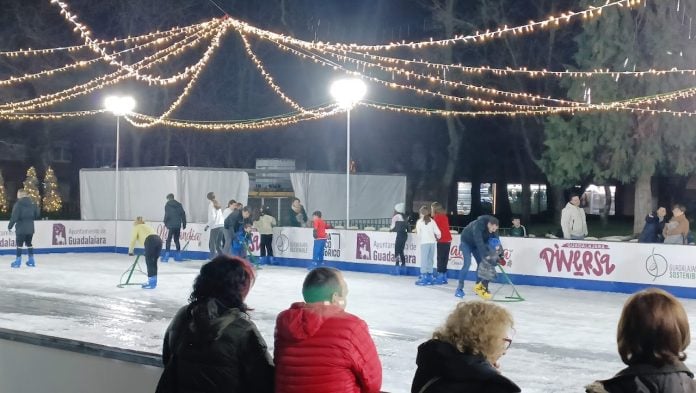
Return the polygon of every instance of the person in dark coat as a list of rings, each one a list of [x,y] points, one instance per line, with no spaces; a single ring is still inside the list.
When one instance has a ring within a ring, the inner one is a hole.
[[[308,217],[304,207],[298,198],[293,198],[291,206],[288,212],[288,226],[293,227],[306,227],[308,222]]]
[[[394,274],[397,275],[406,274],[406,260],[404,252],[409,230],[408,223],[405,218],[405,203],[397,203],[394,208],[394,213],[391,222],[390,231],[396,233],[395,244],[395,267]]]
[[[184,210],[182,204],[174,199],[174,195],[170,193],[166,197],[167,201],[165,205],[165,213],[163,222],[168,231],[168,234],[166,242],[166,250],[164,255],[161,261],[167,263],[170,255],[171,242],[173,238],[177,252],[174,257],[175,261],[179,262],[183,261],[181,254],[180,240],[181,228],[186,229],[186,215]]]
[[[621,371],[611,379],[598,381],[586,386],[586,393],[696,393],[696,384],[693,373],[682,362],[686,360],[685,350],[690,343],[690,329],[687,314],[682,304],[672,295],[660,289],[650,288],[632,295],[625,304],[618,324],[617,335],[618,351],[622,360],[628,367]]]
[[[419,346],[416,362],[417,368],[411,388],[411,393],[464,393],[475,392],[498,393],[513,393],[520,392],[520,388],[513,382],[501,374],[498,361],[506,352],[512,342],[513,317],[507,310],[497,304],[480,301],[460,302],[455,309],[448,317],[444,325],[433,334],[433,338]]]
[[[274,366],[265,342],[249,315],[245,299],[254,281],[254,272],[249,263],[240,258],[221,255],[202,266],[189,299],[190,304],[181,308],[172,321],[165,334],[162,356],[164,368],[155,393],[243,392],[274,393]]]
[[[490,237],[498,237],[496,233],[500,224],[496,217],[488,215],[482,215],[467,225],[462,231],[460,238],[460,249],[463,259],[463,266],[459,276],[458,285],[454,295],[457,297],[464,297],[464,282],[470,269],[472,254],[478,265],[484,258],[495,254],[495,251],[488,246]],[[480,279],[477,278],[475,290],[482,297],[491,296],[481,283]]]
[[[664,241],[663,232],[665,225],[666,208],[660,206],[657,210],[647,215],[645,219],[646,223],[638,239],[640,243],[661,243]]]
[[[27,193],[21,188],[17,193],[18,200],[13,207],[8,225],[8,232],[15,228],[16,236],[16,260],[10,264],[12,268],[17,268],[21,267],[21,263],[22,247],[26,245],[27,249],[28,257],[26,264],[29,267],[35,267],[35,262],[33,254],[33,248],[32,241],[35,230],[34,225],[34,220],[38,219],[40,215],[38,206],[29,198]]]

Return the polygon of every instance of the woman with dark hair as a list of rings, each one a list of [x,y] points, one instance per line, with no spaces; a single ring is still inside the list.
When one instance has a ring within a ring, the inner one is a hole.
[[[650,288],[632,295],[625,304],[618,324],[617,335],[618,351],[623,362],[628,366],[611,379],[595,382],[585,388],[587,393],[620,393],[625,392],[648,393],[696,393],[696,384],[693,379],[695,375],[682,363],[686,358],[685,350],[690,343],[690,331],[688,319],[683,305],[672,295],[660,289]]]
[[[274,366],[265,342],[249,315],[245,299],[254,281],[254,271],[249,263],[240,258],[222,255],[203,265],[195,281],[188,305],[181,308],[170,324],[165,334],[162,357],[165,368],[157,387],[156,393],[181,392],[274,392]]]

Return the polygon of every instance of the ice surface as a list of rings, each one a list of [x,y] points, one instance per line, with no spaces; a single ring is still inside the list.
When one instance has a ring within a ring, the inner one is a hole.
[[[138,350],[159,353],[164,330],[177,309],[186,303],[194,278],[203,261],[160,264],[159,285],[156,290],[143,290],[138,287],[116,288],[120,275],[133,262],[131,257],[113,254],[54,254],[37,256],[37,268],[9,269],[11,258],[5,257],[4,273],[0,277],[0,327],[39,333]],[[514,315],[517,330],[512,346],[501,362],[502,372],[522,387],[523,392],[581,392],[584,385],[596,379],[609,377],[622,368],[615,346],[615,331],[621,308],[628,295],[536,287],[519,286],[519,291],[527,300],[523,302],[505,304]],[[370,327],[382,361],[384,377],[383,390],[391,392],[409,392],[414,372],[417,346],[431,335],[458,301],[453,295],[454,287],[415,287],[414,278],[362,273],[345,272],[349,287],[348,310],[366,320]],[[307,270],[287,267],[263,267],[248,299],[253,318],[272,350],[275,316],[292,302],[301,299],[300,288]],[[692,326],[696,326],[696,300],[683,300]],[[467,299],[471,299],[471,283],[467,283]],[[696,363],[691,358],[686,364],[696,370]]]

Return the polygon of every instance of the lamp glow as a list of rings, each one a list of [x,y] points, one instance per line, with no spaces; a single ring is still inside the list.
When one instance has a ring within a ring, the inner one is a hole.
[[[111,112],[116,116],[122,116],[130,113],[134,110],[136,103],[134,98],[130,96],[107,96],[104,102],[105,109]]]
[[[333,82],[330,88],[330,92],[332,96],[341,107],[345,109],[350,109],[361,100],[362,100],[367,91],[367,85],[360,79],[343,79]]]

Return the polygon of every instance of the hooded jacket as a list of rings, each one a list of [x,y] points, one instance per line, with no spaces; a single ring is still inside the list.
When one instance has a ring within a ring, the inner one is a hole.
[[[173,199],[166,202],[165,207],[165,213],[163,222],[166,228],[171,229],[177,229],[182,227],[185,229],[187,224],[185,212],[181,203]]]
[[[180,309],[172,321],[165,334],[162,357],[165,368],[157,387],[156,393],[218,393],[248,393],[272,393],[274,388],[273,364],[265,342],[254,324],[246,313],[234,308],[228,308],[214,298],[197,304],[193,303]]]
[[[488,247],[488,242],[491,237],[499,237],[494,233],[490,233],[488,229],[488,224],[493,217],[489,215],[483,215],[467,225],[462,231],[460,239],[461,243],[465,242],[471,247],[475,248],[481,257],[491,254],[494,251]]]
[[[696,384],[694,381],[694,375],[682,362],[672,365],[667,365],[660,367],[649,365],[637,365],[631,366],[621,371],[614,377],[610,379],[602,381],[597,381],[585,387],[587,393],[696,393]]]
[[[39,218],[39,210],[38,208],[29,197],[23,197],[18,200],[13,207],[9,223],[8,224],[8,230],[11,230],[16,224],[16,235],[31,235],[35,233],[34,220]]]
[[[475,392],[498,393],[511,393],[520,392],[520,388],[515,383],[503,376],[481,355],[473,355],[460,352],[456,347],[449,343],[433,339],[419,345],[416,362],[417,368],[411,389],[411,393],[466,393]],[[421,390],[428,384],[427,388]]]
[[[379,393],[382,381],[382,370],[379,358],[365,322],[356,316],[346,312],[337,306],[318,303],[295,303],[287,310],[279,314],[276,321],[274,357],[276,365],[276,393]]]
[[[568,202],[561,212],[561,225],[564,239],[569,239],[573,236],[580,237],[588,236],[588,231],[585,212],[582,208],[576,206]]]

